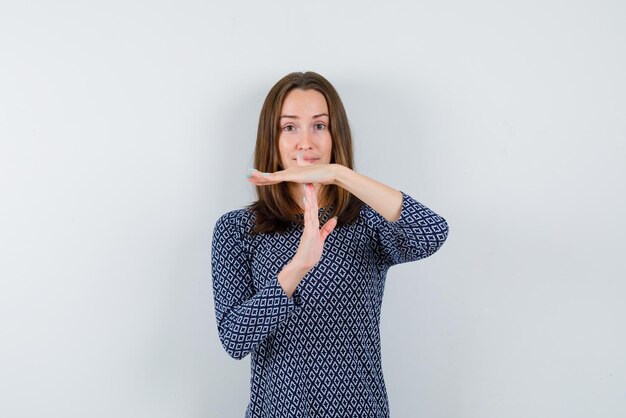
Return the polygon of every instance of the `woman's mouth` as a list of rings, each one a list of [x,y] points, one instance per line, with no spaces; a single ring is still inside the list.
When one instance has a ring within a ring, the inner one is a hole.
[[[299,156],[297,157],[296,157],[295,161],[298,161],[298,157],[300,157],[302,162],[306,163],[307,164],[313,164],[319,160],[319,157],[305,156]]]

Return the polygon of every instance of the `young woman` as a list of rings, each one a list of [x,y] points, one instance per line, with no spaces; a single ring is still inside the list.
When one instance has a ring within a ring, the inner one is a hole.
[[[436,253],[448,236],[448,226],[444,219],[406,194],[354,171],[351,135],[345,110],[335,88],[319,74],[308,72],[288,74],[270,90],[261,110],[253,169],[247,179],[256,186],[258,200],[248,207],[225,213],[215,224],[212,248],[212,274],[218,332],[223,346],[232,357],[240,359],[251,353],[250,398],[245,417],[389,417],[389,406],[382,370],[379,326],[381,306],[387,270],[395,264],[418,260]]]

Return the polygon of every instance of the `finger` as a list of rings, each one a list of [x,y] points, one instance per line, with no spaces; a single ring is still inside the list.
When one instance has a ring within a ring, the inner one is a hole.
[[[304,185],[303,183],[304,193],[304,213],[305,227],[309,224],[310,226],[312,221],[311,216],[312,199],[311,197],[306,182]]]
[[[312,194],[308,185],[305,185],[305,194],[306,198],[305,213],[305,228],[306,228],[317,233],[319,230],[319,224],[316,224],[316,220],[317,216],[315,206],[315,198],[313,194]]]
[[[299,166],[303,166],[307,164],[306,163],[301,152],[298,152],[296,156],[296,161]]]
[[[262,178],[270,176],[273,173],[269,173],[261,172],[261,171],[254,168],[249,168],[249,172],[247,176],[248,177],[258,177]]]
[[[303,210],[306,217],[307,204],[306,206],[307,200],[307,191],[306,184],[303,184],[303,196],[302,194]]]
[[[278,171],[274,173],[265,173],[255,169],[249,169],[249,172],[246,176],[247,180],[251,183],[257,186],[262,186],[276,184],[284,181],[282,175],[282,171]]]
[[[323,243],[326,239],[335,228],[337,224],[338,220],[336,216],[335,216],[325,223],[321,230],[320,231],[320,236],[322,240]]]
[[[305,203],[305,226],[312,226],[312,218],[311,214],[312,214],[313,199],[310,193],[310,191],[308,185],[306,183],[302,186],[304,187]]]
[[[311,213],[312,223],[316,230],[319,230],[319,224],[318,211],[319,209],[315,189],[312,183],[307,183],[307,187],[309,190],[311,202]]]

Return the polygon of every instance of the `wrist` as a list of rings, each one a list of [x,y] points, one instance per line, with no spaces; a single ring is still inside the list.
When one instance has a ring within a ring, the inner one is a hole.
[[[286,265],[285,265],[284,269],[287,270],[294,275],[299,277],[303,277],[310,271],[311,267],[307,266],[306,263],[302,262],[298,259],[296,254],[292,260]]]
[[[292,261],[285,265],[281,271],[278,275],[278,282],[289,299],[291,298],[297,287],[302,279],[308,271],[302,270],[300,266]]]
[[[333,166],[334,169],[333,184],[341,187],[345,188],[346,180],[352,170],[349,168],[343,165],[335,163]]]

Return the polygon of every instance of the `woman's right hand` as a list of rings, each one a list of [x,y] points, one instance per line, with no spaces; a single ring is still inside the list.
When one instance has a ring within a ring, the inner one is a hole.
[[[337,218],[334,217],[327,221],[321,229],[319,225],[317,196],[314,187],[311,183],[305,183],[304,222],[304,228],[298,249],[292,261],[300,268],[307,271],[311,270],[320,260],[323,250],[325,240],[337,225]]]

